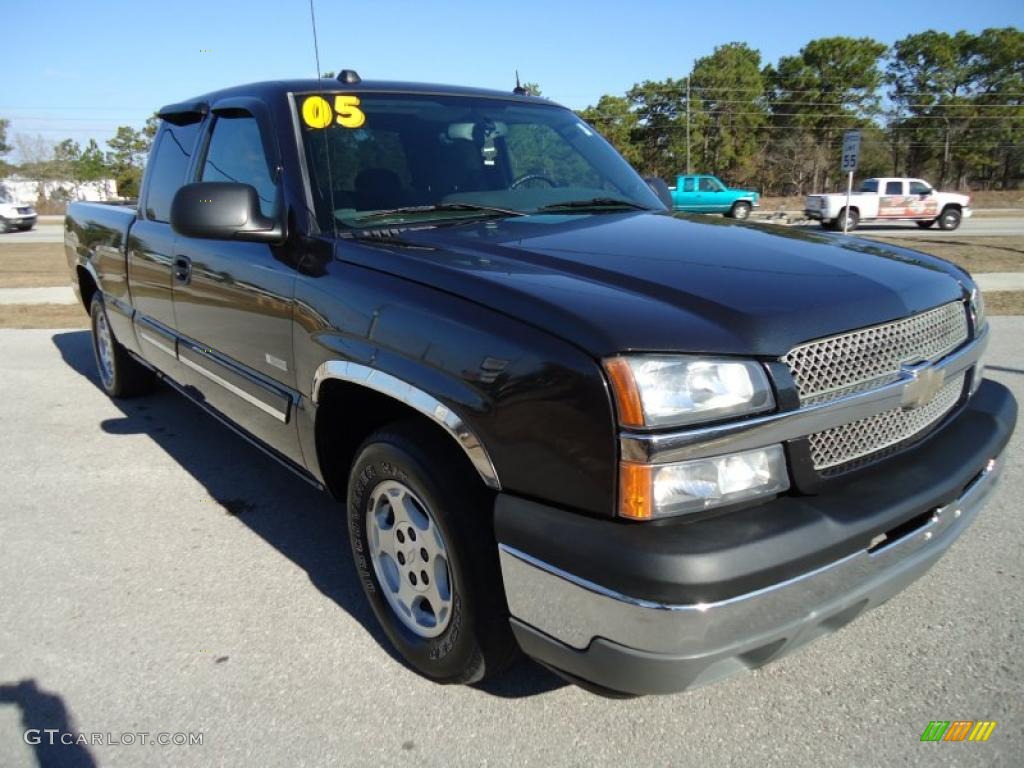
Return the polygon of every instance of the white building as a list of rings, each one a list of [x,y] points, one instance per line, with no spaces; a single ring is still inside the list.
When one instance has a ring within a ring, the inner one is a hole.
[[[0,184],[17,204],[34,205],[41,199],[59,199],[97,201],[106,201],[118,198],[115,179],[103,179],[92,181],[77,182],[68,180],[52,180],[46,181],[13,177],[0,180]]]

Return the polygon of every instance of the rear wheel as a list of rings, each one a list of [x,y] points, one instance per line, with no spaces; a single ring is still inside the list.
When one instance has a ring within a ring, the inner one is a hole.
[[[155,377],[153,372],[131,357],[121,344],[117,342],[112,332],[101,295],[97,292],[91,301],[90,308],[93,348],[101,384],[104,390],[110,397],[121,398],[146,394],[152,390],[155,383]]]
[[[423,676],[440,683],[473,683],[499,671],[515,657],[516,647],[510,631],[493,530],[491,497],[447,437],[413,421],[377,431],[364,442],[350,471],[347,509],[350,543],[364,592],[385,633],[404,660]]]
[[[957,208],[949,207],[943,210],[938,220],[941,230],[951,231],[957,229],[960,225],[962,218],[961,211]]]
[[[744,220],[748,218],[751,211],[751,206],[749,202],[739,201],[734,203],[727,215],[732,218],[740,220]]]
[[[859,215],[856,209],[851,209],[849,212],[849,220],[846,228],[848,232],[856,229],[859,223]],[[844,225],[844,217],[846,213],[846,209],[844,207],[839,213],[833,224],[833,228],[837,231],[843,231]]]

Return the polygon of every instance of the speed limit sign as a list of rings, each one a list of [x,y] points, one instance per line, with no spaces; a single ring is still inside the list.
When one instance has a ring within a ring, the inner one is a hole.
[[[841,169],[844,171],[852,171],[856,170],[858,166],[861,135],[859,130],[851,130],[844,133],[841,162]]]

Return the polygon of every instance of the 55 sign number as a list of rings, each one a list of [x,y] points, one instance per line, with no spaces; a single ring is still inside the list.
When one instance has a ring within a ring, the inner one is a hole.
[[[335,123],[346,128],[357,128],[363,125],[366,119],[365,114],[360,108],[360,100],[357,96],[337,94],[333,98],[333,107],[327,99],[319,95],[308,96],[302,103],[301,114],[304,123],[307,127],[317,129],[326,128]]]
[[[842,171],[846,172],[855,171],[858,167],[861,136],[860,131],[856,130],[851,130],[844,134],[842,150],[841,165]]]

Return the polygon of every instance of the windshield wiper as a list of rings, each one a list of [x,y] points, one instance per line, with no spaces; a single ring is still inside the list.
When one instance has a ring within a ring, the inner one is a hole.
[[[372,212],[356,218],[356,221],[365,222],[397,215],[408,214],[457,212],[475,212],[506,216],[523,216],[525,212],[493,206],[482,205],[471,203],[461,202],[457,203],[446,203],[430,205],[408,206]]]
[[[597,209],[605,210],[612,209],[623,209],[648,211],[653,210],[645,206],[628,200],[611,197],[595,197],[587,199],[567,201],[545,205],[536,210],[541,211],[550,211],[566,209],[570,210]]]

